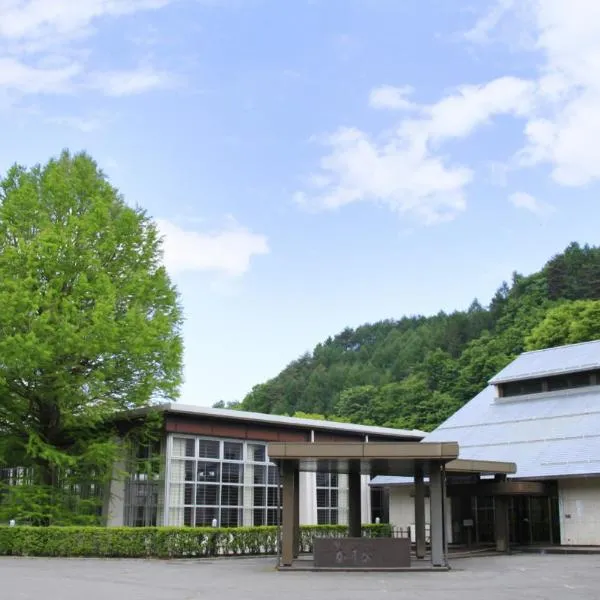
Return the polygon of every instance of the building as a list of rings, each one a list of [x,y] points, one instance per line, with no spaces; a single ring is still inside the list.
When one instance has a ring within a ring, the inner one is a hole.
[[[447,534],[450,541],[456,543],[493,543],[495,513],[502,502],[508,502],[510,540],[514,544],[600,545],[600,340],[522,354],[490,380],[486,388],[424,439],[428,442],[455,441],[459,443],[461,460],[497,460],[515,462],[518,470],[505,481],[483,477],[455,479],[448,473]],[[413,481],[396,477],[376,477],[371,484],[389,491],[389,520],[398,527],[410,526],[414,523]]]
[[[142,447],[124,464],[116,465],[115,474],[105,501],[104,516],[108,526],[210,526],[215,522],[221,526],[251,526],[277,524],[279,519],[280,491],[277,467],[268,460],[267,448],[268,442],[417,442],[423,438],[424,432],[349,424],[175,404],[165,404],[158,408],[164,415],[162,438],[152,448]],[[346,524],[348,517],[348,483],[346,474],[318,471],[300,473],[300,523],[305,524]],[[385,490],[369,488],[369,475],[362,475],[361,485],[363,522],[373,522],[378,517],[383,521],[387,520]],[[128,418],[133,418],[141,411],[133,411]]]

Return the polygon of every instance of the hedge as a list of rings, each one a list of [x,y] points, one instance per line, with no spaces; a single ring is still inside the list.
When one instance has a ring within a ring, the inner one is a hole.
[[[99,527],[10,527],[0,526],[0,556],[104,557],[125,558],[191,558],[220,556],[276,554],[278,545],[278,528],[273,526],[229,528],[200,528],[159,527],[155,528]],[[311,552],[313,537],[342,537],[348,533],[345,525],[301,526],[300,552]],[[388,524],[363,525],[363,536],[374,537],[391,537],[392,531]]]

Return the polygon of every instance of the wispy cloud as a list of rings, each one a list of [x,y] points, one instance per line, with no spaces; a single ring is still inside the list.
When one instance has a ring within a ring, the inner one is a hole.
[[[310,176],[307,188],[296,193],[295,199],[305,207],[331,209],[358,202],[373,202],[385,205],[398,213],[410,215],[427,224],[450,220],[466,209],[466,188],[475,176],[471,167],[455,163],[440,153],[440,145],[449,140],[464,138],[496,116],[508,114],[523,116],[531,109],[534,87],[530,82],[511,77],[503,77],[481,85],[462,86],[433,105],[411,105],[412,113],[397,124],[392,133],[375,138],[357,128],[344,128],[324,138],[328,150],[320,161],[320,169]],[[381,88],[377,88],[369,96],[372,106],[374,98],[378,98],[381,105],[389,106],[400,103],[405,95],[387,91],[382,99]]]
[[[555,212],[555,208],[551,205],[539,200],[530,194],[525,192],[515,192],[509,196],[509,202],[519,209],[525,210],[539,216],[547,216]]]
[[[100,91],[106,95],[116,97],[134,95],[150,91],[151,90],[171,87],[176,84],[176,78],[167,72],[161,72],[148,67],[143,67],[138,69],[127,71],[128,70],[119,71],[99,72],[91,74],[87,83],[87,87]]]
[[[121,17],[143,11],[153,11],[164,7],[177,0],[0,0],[0,89],[19,96],[49,94],[71,94],[90,89],[111,96],[120,96],[144,92],[163,87],[173,80],[172,76],[153,68],[146,66],[130,70],[123,69],[116,56],[111,58],[116,67],[111,71],[97,72],[89,68],[89,50],[85,41],[95,33],[95,26],[103,19]]]
[[[418,106],[407,98],[413,93],[414,89],[410,86],[396,87],[389,85],[383,85],[371,90],[369,97],[369,103],[372,108],[381,109],[404,110],[412,110]]]

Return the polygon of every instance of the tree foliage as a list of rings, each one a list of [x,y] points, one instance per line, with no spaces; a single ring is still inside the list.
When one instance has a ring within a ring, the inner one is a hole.
[[[511,282],[503,282],[487,307],[475,300],[467,310],[429,316],[412,316],[349,328],[317,345],[313,351],[294,361],[272,380],[255,386],[238,407],[267,413],[290,414],[300,411],[367,424],[431,430],[484,388],[490,378],[526,349],[600,338],[600,249],[573,243],[562,253],[549,260],[542,270],[529,276],[514,273]]]
[[[38,495],[28,501],[47,510],[41,521],[52,521],[49,502],[56,504],[65,489],[107,477],[119,449],[108,421],[119,411],[151,405],[159,398],[175,398],[179,386],[182,360],[181,315],[177,293],[161,263],[161,243],[155,226],[143,210],[130,208],[88,155],[66,153],[42,166],[29,168],[14,165],[0,182],[0,306],[0,459],[4,464],[28,468]]]

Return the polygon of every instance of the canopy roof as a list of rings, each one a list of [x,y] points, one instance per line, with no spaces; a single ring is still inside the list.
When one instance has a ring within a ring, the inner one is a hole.
[[[301,471],[310,471],[323,470],[335,472],[346,472],[357,470],[364,474],[379,475],[414,476],[416,470],[420,468],[426,476],[434,466],[449,465],[454,473],[514,473],[517,467],[512,463],[503,463],[492,461],[468,461],[458,460],[459,448],[457,442],[416,442],[382,443],[375,442],[367,443],[343,443],[275,442],[268,445],[268,454],[270,459],[276,461],[293,461]]]

